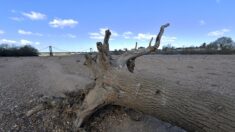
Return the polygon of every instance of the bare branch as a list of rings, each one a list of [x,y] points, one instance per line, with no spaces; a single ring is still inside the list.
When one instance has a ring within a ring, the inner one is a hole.
[[[106,30],[105,33],[104,41],[103,42],[103,46],[107,55],[109,54],[109,41],[111,34],[110,30]]]
[[[135,50],[137,50],[138,43],[136,42],[135,46]]]
[[[97,45],[98,52],[99,52],[96,59],[97,61],[98,59],[97,64],[98,64],[100,69],[106,69],[110,66],[110,62],[111,58],[109,51],[109,41],[111,34],[110,30],[106,30],[105,33],[103,45],[102,42],[98,42],[96,43]]]
[[[150,41],[148,49],[145,50],[139,53],[131,55],[126,61],[126,65],[127,65],[129,71],[132,72],[134,71],[135,63],[135,59],[141,56],[149,54],[152,52],[155,52],[159,47],[162,36],[164,32],[164,29],[170,25],[169,23],[166,24],[161,26],[160,30],[156,38],[156,40],[154,46],[151,46],[151,44],[153,37]]]
[[[154,47],[157,48],[161,45],[160,44],[161,38],[164,32],[164,29],[169,26],[171,25],[168,23],[166,24],[161,26],[160,31],[156,39]]]
[[[100,53],[104,52],[103,51],[103,47],[101,42],[97,42],[96,45],[97,45],[97,49],[99,52]]]
[[[151,46],[151,44],[153,40],[153,37],[152,37],[149,43],[149,49]]]
[[[111,34],[110,30],[106,30],[105,33],[103,44],[101,43],[103,42],[97,42],[96,45],[97,43],[97,48],[100,54],[101,53],[105,53],[105,55],[108,55],[109,49],[109,41]]]

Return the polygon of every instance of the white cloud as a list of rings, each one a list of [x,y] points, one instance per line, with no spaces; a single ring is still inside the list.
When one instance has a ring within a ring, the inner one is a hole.
[[[71,27],[69,28],[75,27],[78,23],[78,21],[71,19],[55,19],[51,21],[50,20],[49,24],[51,27],[58,28]]]
[[[0,42],[0,43],[9,44],[15,44],[18,43],[14,40],[5,39],[1,39]]]
[[[33,44],[37,45],[40,45],[40,42],[36,42]]]
[[[23,39],[21,39],[20,42],[20,44],[25,45],[31,45],[33,43],[31,41]]]
[[[19,34],[24,35],[32,35],[32,32],[23,30],[21,29],[19,29],[18,32]]]
[[[4,34],[6,33],[2,30],[0,30],[0,35]]]
[[[66,34],[67,37],[72,38],[76,38],[77,36],[73,34]]]
[[[155,38],[156,38],[156,35],[155,34],[145,33],[147,34],[143,33],[139,33],[138,35],[133,37],[135,39],[137,39],[143,41],[147,41],[145,40],[149,41],[152,37]],[[171,43],[176,41],[177,37],[171,36],[162,36],[162,40],[160,40],[164,43]]]
[[[104,39],[105,31],[109,28],[101,28],[100,27],[99,32],[97,32],[89,33],[91,39],[97,39],[101,40]],[[110,30],[112,36],[115,37],[119,36],[119,34],[117,32]]]
[[[40,45],[40,42],[33,42],[25,39],[21,39],[19,43],[22,45]]]
[[[205,25],[207,23],[203,20],[200,20],[199,23],[201,26]]]
[[[19,21],[17,22],[22,21],[25,19],[21,17],[9,17],[9,19],[16,21]]]
[[[135,39],[143,41],[149,41],[152,37],[156,38],[156,34],[146,33],[139,33],[136,35],[134,35],[134,33],[130,31],[128,31],[123,33],[122,33],[121,37],[123,37],[125,39]],[[106,28],[100,28],[99,32],[95,32],[89,33],[91,39],[96,39],[100,40],[104,39],[105,31],[106,30],[108,29]],[[176,41],[177,37],[171,36],[162,36],[162,42],[167,43],[171,43]],[[112,35],[115,37],[120,36],[117,32],[113,31],[111,31]]]
[[[20,29],[18,31],[19,34],[24,35],[31,35],[40,36],[44,36],[40,33],[34,33],[30,31],[27,31]]]
[[[40,42],[33,42],[25,39],[21,39],[20,41],[11,40],[7,39],[1,39],[0,42],[0,44],[17,45],[40,45]]]
[[[9,11],[12,13],[16,13],[16,10],[13,9]]]
[[[172,36],[174,37],[166,36],[162,36],[162,42],[165,43],[171,43],[176,41],[177,37]]]
[[[33,33],[33,35],[39,36],[43,36],[43,34],[39,33]]]
[[[100,32],[99,33],[104,36],[105,35],[105,31],[109,29],[107,28],[100,28]],[[118,33],[112,30],[110,30],[112,36],[117,37],[118,35]]]
[[[10,17],[8,18],[14,21],[19,21],[17,22],[22,21],[25,19],[23,17],[13,16],[14,17]],[[15,10],[13,9],[9,11],[11,12],[11,13],[15,15],[17,15],[19,13]]]
[[[130,37],[134,34],[132,32],[128,31],[126,32],[124,32],[122,36],[126,39],[132,38]]]
[[[30,11],[32,12],[27,13],[23,12],[22,15],[32,20],[42,20],[46,18],[46,15],[38,12]]]
[[[144,34],[146,33],[138,33],[138,35],[133,37],[135,38],[133,39],[144,40],[150,40],[151,38],[157,36],[149,33]]]
[[[104,36],[98,33],[89,33],[91,39],[97,39],[101,40],[105,37]]]
[[[213,37],[220,37],[225,35],[223,34],[230,32],[230,29],[226,29],[226,28],[219,30],[210,32],[206,35]]]

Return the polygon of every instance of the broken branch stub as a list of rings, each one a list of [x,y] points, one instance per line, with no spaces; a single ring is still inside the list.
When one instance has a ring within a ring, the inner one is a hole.
[[[135,50],[136,52],[138,44],[138,43],[136,42],[134,51]]]
[[[108,55],[109,51],[109,41],[111,34],[110,30],[106,30],[105,33],[105,35],[103,43],[105,47],[107,55]]]
[[[137,52],[128,52],[117,59],[115,60],[113,60],[109,52],[109,41],[111,34],[110,30],[106,30],[105,33],[103,44],[101,43],[103,42],[97,42],[98,55],[97,56],[98,61],[94,60],[97,64],[98,65],[100,70],[102,69],[102,71],[100,73],[107,71],[110,67],[122,67],[125,65],[126,65],[128,70],[132,73],[134,72],[135,63],[135,59],[141,56],[149,54],[156,51],[158,48],[160,44],[161,38],[164,32],[164,29],[170,25],[169,23],[166,24],[161,26],[160,30],[156,38],[155,44],[152,47],[151,44],[153,40],[153,38],[152,37],[149,43],[149,45],[145,50],[135,53]],[[137,42],[135,48],[136,50],[137,48]],[[112,60],[112,64],[111,62]],[[98,70],[97,68],[96,70]]]
[[[160,30],[156,38],[156,40],[154,46],[151,46],[151,44],[153,39],[152,37],[149,43],[149,48],[148,46],[147,50],[143,50],[142,52],[135,54],[134,54],[131,56],[126,60],[126,64],[128,68],[129,71],[132,72],[134,71],[135,64],[133,63],[135,63],[135,59],[141,56],[149,54],[156,51],[159,48],[162,36],[164,32],[164,29],[169,26],[171,25],[168,23],[166,24],[161,26]]]
[[[149,47],[148,48],[152,47],[151,46],[152,40],[153,42],[153,37],[152,37],[149,43]]]

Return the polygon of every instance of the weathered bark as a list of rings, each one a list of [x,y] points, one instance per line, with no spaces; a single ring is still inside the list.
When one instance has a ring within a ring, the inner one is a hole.
[[[116,60],[113,60],[108,53],[108,49],[109,45],[108,40],[111,34],[108,29],[106,32],[104,43],[98,42],[97,47],[99,52],[95,61],[91,56],[86,58],[86,62],[90,62],[88,66],[93,72],[95,77],[96,87],[88,93],[83,103],[84,103],[82,109],[77,110],[78,121],[74,125],[79,126],[95,111],[101,107],[108,104],[113,104],[128,107],[159,118],[166,121],[176,124],[190,131],[231,131],[235,130],[235,98],[226,96],[221,94],[206,90],[202,91],[197,89],[185,87],[176,87],[175,83],[171,82],[166,82],[160,77],[155,78],[148,76],[139,75],[134,73],[135,59],[141,56],[149,54],[152,52],[156,51],[160,44],[160,41],[165,28],[169,26],[169,24],[161,26],[160,31],[156,38],[154,46],[150,46],[153,38],[150,41],[148,48],[138,53],[134,53],[128,52],[124,54]],[[130,72],[125,70],[127,68]]]
[[[235,97],[231,97],[227,96],[217,93],[205,90],[201,90],[184,86],[180,87],[175,84],[175,82],[164,81],[161,77],[157,77],[153,78],[147,75],[140,74],[142,75],[128,73],[124,71],[112,71],[107,74],[103,82],[107,85],[112,86],[118,90],[118,99],[114,103],[114,104],[128,107],[159,118],[167,122],[171,122],[188,130],[193,131],[231,131],[235,130]]]
[[[128,107],[146,114],[148,114],[177,125],[190,131],[225,131],[231,132],[235,130],[235,97],[226,96],[218,92],[212,91],[206,89],[202,90],[183,86],[181,87],[177,86],[174,82],[166,81],[160,77],[153,77],[149,75],[134,73],[135,59],[141,56],[149,54],[156,51],[159,46],[165,28],[170,24],[161,25],[160,31],[155,40],[155,44],[151,46],[152,39],[150,40],[149,47],[144,50],[137,53],[127,52],[119,57],[118,59],[113,59],[109,53],[109,39],[112,33],[108,30],[106,31],[103,44],[101,42],[97,42],[98,54],[93,57],[90,55],[85,55],[86,61],[83,63],[93,72],[95,85],[87,91],[80,108],[75,109],[78,118],[74,123],[74,125],[77,129],[98,109],[106,105],[113,104]],[[31,110],[29,114],[33,113]]]

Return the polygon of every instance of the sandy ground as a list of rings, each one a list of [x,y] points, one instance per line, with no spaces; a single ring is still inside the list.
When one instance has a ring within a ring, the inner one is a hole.
[[[0,58],[0,131],[4,131],[15,130],[14,127],[19,127],[15,122],[16,118],[22,113],[16,112],[33,99],[42,95],[55,96],[62,96],[63,91],[70,91],[82,88],[91,81],[91,73],[83,64],[84,60],[83,56],[78,55],[76,56],[54,57],[28,57],[6,58]],[[235,96],[235,55],[153,55],[149,55],[138,58],[137,60],[135,72],[151,74],[155,76],[160,76],[166,80],[173,82],[179,86],[187,86],[202,89],[206,87],[213,91],[217,91],[229,96]],[[184,130],[158,120],[158,119],[152,117],[144,116],[142,121],[134,121],[130,119],[124,111],[120,110],[116,113],[114,109],[109,116],[100,121],[101,126],[103,131],[173,131],[184,131]],[[20,131],[27,130],[37,130],[33,127],[30,129],[16,129]],[[37,131],[45,131],[39,128],[38,127]]]

